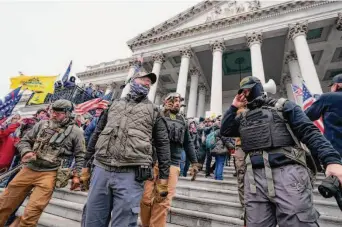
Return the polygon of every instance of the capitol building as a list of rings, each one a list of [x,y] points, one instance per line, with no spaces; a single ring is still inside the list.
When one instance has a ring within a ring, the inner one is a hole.
[[[118,98],[127,94],[129,85],[123,90],[119,88],[133,75],[135,67],[141,67],[148,72],[153,71],[158,77],[156,84],[152,86],[148,98],[156,104],[161,104],[162,96],[169,92],[179,92],[185,99],[186,107],[184,111],[187,117],[194,117],[205,116],[206,111],[211,111],[217,114],[222,114],[230,105],[239,87],[239,82],[243,77],[253,75],[265,83],[270,79],[274,80],[277,85],[277,93],[271,96],[278,97],[282,96],[294,100],[291,84],[300,86],[304,81],[312,94],[319,94],[329,91],[327,85],[333,76],[342,72],[342,1],[257,1],[203,1],[154,27],[128,40],[127,44],[132,51],[132,57],[125,59],[119,59],[88,66],[85,71],[76,73],[84,85],[91,83],[99,86],[104,90],[114,90],[114,97]]]

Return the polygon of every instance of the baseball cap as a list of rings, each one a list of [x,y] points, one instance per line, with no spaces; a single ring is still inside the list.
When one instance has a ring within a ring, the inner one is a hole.
[[[184,98],[182,97],[181,96],[179,93],[175,92],[170,92],[172,93],[168,93],[165,97],[164,100],[169,100],[171,98],[175,98],[177,97],[181,100],[179,101],[184,101]]]
[[[342,74],[337,74],[339,75],[334,76],[330,84],[329,83],[329,87],[330,87],[336,83],[342,83]]]
[[[152,85],[156,82],[157,78],[156,74],[152,72],[150,73],[145,72],[141,71],[137,71],[139,72],[135,72],[132,77],[127,80],[124,84],[120,86],[120,89],[123,89],[127,84],[131,82],[132,79],[137,78],[145,77],[149,77],[151,80]]]
[[[250,89],[254,87],[257,83],[261,83],[261,82],[257,77],[249,76],[244,78],[243,78],[240,83],[240,88],[238,92],[240,95],[244,88],[245,89]]]
[[[149,77],[151,80],[152,84],[154,84],[156,82],[157,78],[156,74],[152,72],[150,73],[145,72],[141,71],[137,71],[139,72],[135,72],[133,76],[132,77],[132,78],[136,78]]]

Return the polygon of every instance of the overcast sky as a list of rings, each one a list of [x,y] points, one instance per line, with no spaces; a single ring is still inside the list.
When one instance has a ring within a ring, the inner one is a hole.
[[[106,61],[110,61],[120,58],[128,57],[132,54],[126,44],[128,40],[177,14],[199,2],[199,0],[141,0],[83,1],[61,1],[57,2],[39,1],[0,1],[0,73],[1,77],[0,84],[0,97],[6,95],[9,90],[9,78],[18,75],[18,70],[27,75],[55,75],[64,73],[71,59],[73,61],[72,74],[83,71],[87,65],[91,65]]]

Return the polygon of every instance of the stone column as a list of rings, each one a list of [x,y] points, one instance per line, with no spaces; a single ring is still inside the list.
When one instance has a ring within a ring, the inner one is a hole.
[[[338,17],[336,21],[336,28],[338,31],[342,31],[342,13],[338,13]]]
[[[206,88],[203,84],[199,86],[198,99],[197,113],[197,117],[205,117],[205,113],[204,112],[205,108],[206,92]]]
[[[247,34],[246,39],[247,37],[247,43],[251,53],[252,72],[252,76],[256,77],[260,80],[262,84],[265,84],[265,78],[263,64],[261,49],[262,41],[262,35],[263,34],[254,32],[250,34]]]
[[[222,114],[222,75],[223,77],[222,70],[222,55],[224,48],[225,50],[224,41],[222,40],[217,40],[210,44],[212,49],[213,55],[212,77],[211,88],[211,95],[210,110],[218,115]]]
[[[286,89],[287,98],[292,101],[295,102],[296,102],[295,96],[294,96],[291,85],[292,83],[290,75],[286,73],[285,72],[282,76],[281,80],[282,82],[282,86],[280,86]]]
[[[198,69],[196,68],[192,68],[190,71],[191,79],[190,90],[189,94],[189,98],[187,108],[187,117],[195,117],[196,115],[196,109],[197,97],[198,85],[200,73]]]
[[[181,63],[178,80],[176,92],[180,94],[185,99],[188,76],[189,67],[190,59],[192,56],[192,52],[190,48],[191,47],[185,47],[184,49],[180,50],[181,58]]]
[[[133,76],[136,69],[136,68],[141,67],[141,62],[136,59],[137,58],[132,58],[129,62],[129,69],[128,74],[126,80],[127,84],[128,83],[124,88],[121,94],[121,98],[126,96],[129,93],[130,89],[129,82],[128,82],[131,77]]]
[[[152,72],[156,74],[157,78],[156,82],[155,83],[150,89],[148,96],[148,97],[150,100],[150,101],[154,102],[157,89],[158,85],[160,72],[161,68],[162,65],[165,60],[165,58],[163,54],[162,53],[158,53],[154,55],[153,56],[152,58],[154,62]]]
[[[286,56],[285,63],[286,65],[287,63],[289,68],[291,79],[292,84],[299,86],[301,88],[302,88],[302,84],[303,78],[302,80],[301,72],[297,57],[296,53],[293,51],[292,51]],[[298,105],[302,105],[302,96],[297,96],[296,99]]]
[[[161,101],[163,94],[159,91],[157,91],[155,97],[154,103],[157,105],[161,105],[162,103],[162,99]]]
[[[294,25],[290,25],[289,33],[288,34],[288,38],[293,40],[301,71],[302,76],[304,81],[311,93],[316,94],[321,94],[323,93],[313,60],[311,54],[306,38],[306,34],[308,30],[307,21],[303,23],[297,23]]]

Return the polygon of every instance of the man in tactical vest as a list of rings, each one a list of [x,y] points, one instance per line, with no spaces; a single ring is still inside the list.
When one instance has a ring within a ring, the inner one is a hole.
[[[242,150],[246,153],[245,196],[247,227],[273,227],[277,226],[306,227],[318,226],[319,213],[313,208],[312,193],[312,187],[307,167],[307,152],[301,148],[300,142],[304,143],[314,155],[316,153],[326,168],[326,174],[337,176],[342,183],[342,169],[341,156],[324,137],[299,107],[292,102],[284,99],[278,100],[266,97],[260,80],[255,77],[245,77],[240,84],[240,89],[231,106],[226,112],[222,122],[221,135],[241,138]],[[237,110],[247,104],[247,110],[238,116]]]
[[[28,132],[24,136],[17,145],[17,149],[21,153],[22,161],[25,165],[10,183],[0,197],[0,226],[4,226],[5,222],[14,209],[21,203],[29,192],[34,189],[26,206],[25,211],[20,221],[20,226],[36,226],[41,214],[51,198],[54,188],[66,186],[70,178],[71,170],[67,167],[75,156],[76,162],[76,166],[77,172],[73,175],[72,188],[79,186],[79,175],[84,164],[85,148],[85,144],[82,132],[75,124],[71,117],[71,113],[73,109],[73,104],[67,100],[57,100],[52,106],[50,118],[48,121],[43,120],[38,123]]]
[[[105,111],[101,117],[88,145],[86,160],[89,159],[95,153],[93,163],[95,167],[92,174],[92,178],[85,211],[85,220],[82,221],[86,227],[107,227],[111,218],[111,227],[119,227],[136,226],[139,212],[139,203],[143,192],[144,182],[153,177],[152,170],[152,142],[156,150],[158,160],[160,175],[157,183],[158,187],[158,195],[161,199],[167,195],[167,187],[170,163],[170,143],[168,137],[166,124],[160,116],[158,108],[147,98],[150,86],[156,82],[156,75],[153,73],[136,72],[133,76],[130,82],[130,91],[126,97],[113,101],[109,109]]]
[[[143,197],[140,203],[140,214],[142,225],[144,227],[166,227],[166,222],[167,214],[171,204],[172,199],[175,194],[177,181],[180,174],[180,169],[181,153],[184,149],[192,165],[190,172],[193,176],[192,180],[194,180],[198,171],[198,166],[195,147],[190,137],[187,123],[184,117],[179,113],[181,105],[180,104],[183,99],[181,97],[178,93],[169,93],[164,100],[164,106],[165,108],[162,113],[163,118],[166,122],[168,130],[170,142],[171,160],[170,172],[168,180],[168,190],[167,197],[161,199],[158,193],[159,189],[158,180],[163,176],[160,167],[160,163],[154,167],[154,179],[148,180],[145,184]]]

